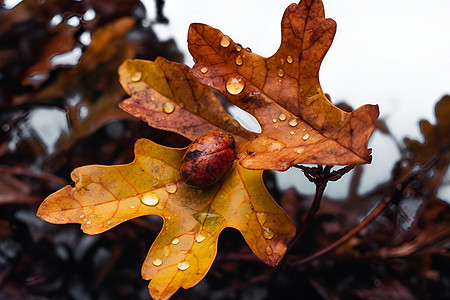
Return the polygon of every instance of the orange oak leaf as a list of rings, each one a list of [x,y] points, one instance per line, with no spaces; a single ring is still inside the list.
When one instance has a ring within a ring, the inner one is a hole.
[[[154,299],[167,299],[181,287],[187,288],[192,287],[202,279],[211,266],[216,255],[218,236],[225,227],[232,227],[239,230],[254,253],[267,264],[273,266],[280,261],[286,250],[285,240],[295,234],[295,228],[288,216],[275,202],[268,193],[262,181],[262,171],[245,169],[236,163],[228,176],[220,182],[209,187],[201,189],[190,187],[181,180],[179,169],[185,150],[165,147],[145,139],[140,139],[135,146],[135,159],[131,164],[112,166],[86,166],[75,169],[71,176],[75,183],[75,187],[67,186],[49,196],[40,206],[37,215],[44,220],[55,224],[80,223],[83,231],[88,234],[99,234],[129,219],[150,214],[161,216],[164,221],[163,228],[151,247],[142,267],[142,275],[144,279],[151,280],[148,287]]]
[[[366,163],[371,161],[370,153],[367,148],[367,141],[374,128],[374,122],[378,115],[378,107],[373,105],[365,105],[350,113],[345,112],[333,105],[324,95],[319,82],[318,75],[321,62],[332,42],[336,27],[334,20],[324,18],[323,3],[319,0],[304,0],[297,4],[291,4],[286,10],[281,22],[282,34],[281,45],[276,53],[268,58],[264,58],[244,48],[216,29],[203,24],[191,24],[188,37],[189,49],[196,63],[193,68],[193,73],[201,82],[218,90],[226,96],[229,101],[255,116],[261,126],[262,132],[246,144],[238,154],[241,163],[244,167],[254,169],[270,169],[285,170],[293,165],[302,163],[329,165]]]

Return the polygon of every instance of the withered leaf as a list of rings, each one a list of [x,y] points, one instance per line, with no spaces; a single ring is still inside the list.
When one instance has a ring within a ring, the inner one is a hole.
[[[191,24],[188,37],[189,49],[196,63],[193,68],[193,72],[200,81],[220,91],[234,104],[255,116],[262,128],[262,133],[249,141],[238,154],[241,164],[250,169],[270,169],[285,170],[295,164],[303,163],[329,165],[367,163],[371,160],[367,145],[367,141],[374,128],[374,122],[378,115],[378,106],[365,105],[350,113],[346,113],[335,106],[325,97],[318,80],[318,74],[321,62],[332,42],[336,26],[333,20],[324,18],[323,3],[318,0],[308,0],[295,4],[291,4],[286,10],[282,20],[282,39],[280,48],[272,57],[264,58],[245,49],[218,30],[203,24]]]

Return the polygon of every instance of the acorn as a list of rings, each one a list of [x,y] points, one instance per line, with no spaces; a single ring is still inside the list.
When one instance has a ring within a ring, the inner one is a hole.
[[[222,132],[211,132],[203,135],[189,145],[182,159],[180,170],[181,176],[185,183],[194,187],[206,187],[218,182],[226,176],[232,167],[236,157],[235,150],[235,141],[232,135]]]

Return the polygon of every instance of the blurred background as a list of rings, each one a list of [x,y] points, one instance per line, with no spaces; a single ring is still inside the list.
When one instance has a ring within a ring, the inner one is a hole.
[[[166,146],[183,147],[190,142],[176,135],[154,129],[119,109],[116,104],[127,96],[118,82],[117,68],[126,58],[139,58],[153,60],[158,56],[192,66],[193,62],[187,50],[187,31],[190,23],[199,22],[215,27],[255,53],[268,57],[275,53],[281,41],[280,24],[284,10],[293,1],[277,0],[226,1],[136,0],[17,0],[3,1],[0,10],[0,299],[148,299],[147,282],[141,279],[140,270],[144,257],[163,224],[159,217],[149,216],[129,221],[101,235],[89,236],[82,233],[78,225],[51,225],[35,217],[36,209],[46,196],[71,182],[70,173],[76,167],[91,164],[122,164],[133,160],[133,143],[143,136]],[[324,0],[325,16],[337,21],[337,34],[320,70],[321,85],[334,104],[345,103],[354,109],[365,104],[379,104],[380,120],[369,144],[373,151],[373,163],[353,171],[337,182],[329,183],[319,214],[299,245],[292,248],[293,258],[305,256],[331,243],[359,223],[386,194],[400,176],[418,168],[417,154],[404,137],[425,142],[418,123],[421,118],[436,124],[435,105],[445,95],[450,94],[450,2],[446,0],[415,1]],[[179,291],[173,299],[268,299],[288,297],[301,292],[305,299],[442,299],[450,297],[449,245],[450,211],[445,204],[425,205],[430,197],[450,201],[449,175],[446,167],[427,174],[426,179],[404,193],[405,201],[393,207],[369,229],[325,259],[309,265],[271,269],[255,260],[239,233],[228,229],[221,234],[218,257],[207,277],[193,289]],[[285,172],[265,172],[265,183],[271,193],[296,223],[300,225],[311,202],[315,186],[306,180],[300,170],[293,168]],[[232,106],[228,110],[248,129],[258,131],[258,126],[251,116]],[[422,215],[425,206],[432,217]],[[372,260],[381,253],[385,256],[380,260]],[[407,240],[409,247],[397,248]],[[444,131],[441,140],[448,138]],[[430,184],[433,177],[440,179]]]

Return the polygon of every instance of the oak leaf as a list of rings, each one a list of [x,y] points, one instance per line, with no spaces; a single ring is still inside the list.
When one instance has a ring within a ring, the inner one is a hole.
[[[370,152],[367,148],[367,142],[374,128],[374,123],[379,114],[377,105],[365,105],[349,113],[334,106],[325,96],[320,86],[318,75],[321,62],[332,42],[335,32],[335,21],[324,18],[322,1],[310,0],[288,6],[282,20],[282,42],[277,52],[269,58],[264,58],[237,44],[218,30],[203,24],[191,24],[188,37],[189,49],[196,62],[192,70],[179,66],[166,66],[170,63],[157,60],[148,72],[141,61],[127,61],[120,69],[121,82],[131,98],[121,103],[121,108],[158,128],[174,131],[192,140],[209,130],[208,126],[222,129],[238,136],[237,155],[242,165],[247,168],[285,170],[296,164],[313,164],[330,165],[367,163],[371,161]],[[229,118],[222,111],[212,115],[220,104],[211,91],[203,87],[197,89],[198,83],[191,79],[192,74],[202,83],[218,90],[232,103],[255,116],[262,129],[261,134],[249,133],[223,124],[219,120]],[[178,108],[176,116],[156,117],[161,115],[163,102],[170,102]],[[133,74],[144,74],[142,81],[136,82],[132,80]],[[151,74],[157,68],[157,73]]]
[[[168,148],[142,138],[135,145],[135,159],[131,164],[112,166],[86,166],[75,169],[71,176],[75,183],[75,187],[67,186],[51,195],[42,203],[37,213],[39,217],[49,222],[58,224],[73,223],[80,223],[83,231],[88,234],[98,234],[132,218],[150,214],[161,216],[164,221],[163,228],[151,247],[142,268],[143,279],[152,279],[149,285],[150,294],[156,299],[167,299],[181,286],[185,288],[192,287],[202,279],[211,266],[216,255],[218,236],[225,227],[232,227],[239,230],[254,253],[267,264],[273,266],[280,261],[286,250],[285,240],[294,235],[295,229],[290,219],[271,197],[264,186],[262,179],[262,171],[246,169],[236,163],[228,176],[221,182],[206,188],[201,189],[190,187],[181,180],[179,168],[185,149]]]

